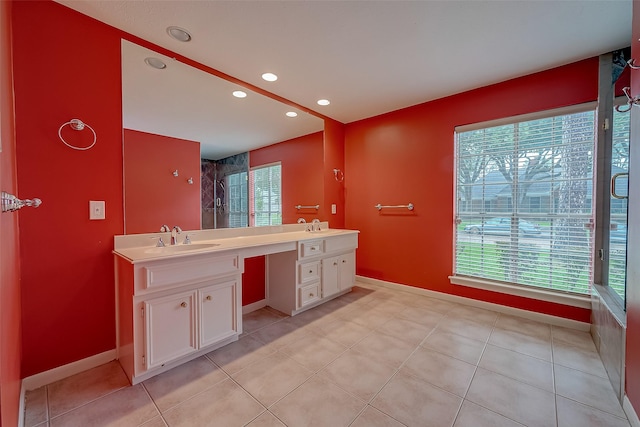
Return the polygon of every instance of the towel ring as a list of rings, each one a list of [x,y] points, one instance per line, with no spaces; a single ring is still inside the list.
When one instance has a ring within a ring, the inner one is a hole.
[[[97,136],[95,131],[92,127],[78,119],[71,119],[69,122],[63,123],[60,127],[58,131],[58,135],[61,141],[67,146],[73,149],[78,150],[87,150],[91,148],[96,144]],[[86,147],[80,147],[74,146],[70,144],[65,141],[61,134],[62,128],[67,125],[71,125],[70,126],[73,130],[80,131],[84,130],[85,127],[89,128],[93,134],[93,140],[92,144]]]

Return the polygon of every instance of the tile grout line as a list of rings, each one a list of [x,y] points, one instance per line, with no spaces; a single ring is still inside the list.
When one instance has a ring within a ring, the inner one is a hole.
[[[160,417],[166,426],[168,424],[159,408],[147,389],[145,384],[143,383],[145,382],[141,382],[140,384],[152,403],[156,409]],[[144,422],[147,422],[151,420],[148,420]]]

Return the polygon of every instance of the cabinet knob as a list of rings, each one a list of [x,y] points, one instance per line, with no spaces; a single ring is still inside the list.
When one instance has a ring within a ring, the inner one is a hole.
[[[211,301],[212,299],[211,295],[207,295],[205,299],[208,301]]]
[[[346,263],[346,259],[345,261],[343,258],[342,263]]]
[[[314,297],[314,295],[315,294],[311,293],[310,292],[309,297]]]
[[[312,274],[313,272],[313,270],[309,270],[309,274]]]
[[[186,308],[187,307],[187,303],[186,302],[183,302],[179,305],[183,308]]]
[[[333,265],[336,266],[339,264],[336,262],[334,262]]]

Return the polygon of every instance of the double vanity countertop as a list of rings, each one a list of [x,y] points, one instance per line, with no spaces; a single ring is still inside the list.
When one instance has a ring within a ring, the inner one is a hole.
[[[320,224],[320,231],[305,231],[310,224],[304,224],[226,229],[182,231],[177,238],[179,244],[169,245],[171,234],[170,232],[115,236],[113,253],[134,263],[152,261],[242,249],[247,251],[246,257],[297,249],[297,242],[360,233],[356,230],[334,229],[328,228],[328,223],[324,222]],[[162,247],[155,246],[161,237],[166,246]],[[188,234],[191,244],[183,244],[184,239]]]

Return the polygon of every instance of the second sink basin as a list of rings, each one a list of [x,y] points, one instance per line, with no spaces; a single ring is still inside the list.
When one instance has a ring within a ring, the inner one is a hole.
[[[192,244],[187,244],[159,247],[155,247],[145,250],[145,253],[156,253],[160,254],[165,253],[172,253],[189,251],[206,249],[215,247],[221,245],[217,243],[194,243]]]

